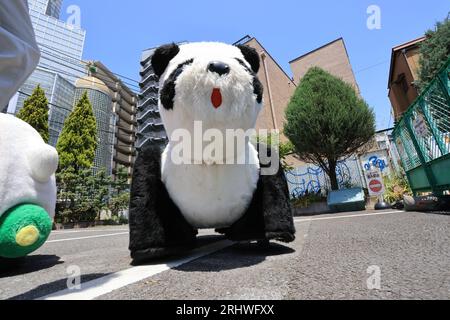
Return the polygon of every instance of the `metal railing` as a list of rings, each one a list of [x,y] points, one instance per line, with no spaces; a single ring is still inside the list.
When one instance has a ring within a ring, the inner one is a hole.
[[[450,187],[450,80],[449,76],[450,68],[450,58],[444,67],[403,115],[393,132],[393,136],[403,164],[412,188],[415,192],[420,191],[430,190],[439,192]],[[448,163],[443,164],[442,161],[448,159]],[[416,172],[423,170],[422,175]],[[423,183],[426,179],[427,183]]]

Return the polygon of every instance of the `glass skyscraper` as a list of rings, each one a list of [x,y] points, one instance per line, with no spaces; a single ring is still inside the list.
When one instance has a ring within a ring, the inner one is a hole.
[[[30,10],[32,10],[36,12],[44,13],[49,16],[59,19],[63,0],[28,0],[28,2]]]
[[[45,91],[49,104],[49,145],[56,146],[57,141],[65,120],[69,114],[73,107],[74,96],[75,92],[75,86],[56,72],[43,69],[38,67],[28,79],[21,89],[21,92],[30,93],[39,85]],[[23,93],[16,96],[17,102],[15,102],[16,105],[23,106],[25,99],[29,97]]]
[[[85,68],[81,61],[83,53],[86,32],[75,25],[69,24],[63,21],[59,20],[63,0],[28,0],[30,17],[34,28],[36,39],[41,51],[41,59],[39,65],[42,68],[53,69],[73,83],[79,78],[85,75]]]
[[[7,113],[16,114],[23,106],[24,102],[39,84],[44,91],[49,102],[49,145],[56,146],[65,121],[84,91],[87,91],[97,122],[98,143],[94,163],[94,170],[105,168],[108,174],[112,174],[114,167],[114,161],[127,167],[131,174],[131,167],[134,160],[134,142],[136,103],[136,95],[101,63],[95,62],[105,75],[102,80],[86,76],[94,71],[88,69],[89,63],[82,60],[86,32],[78,26],[72,25],[60,20],[63,0],[28,0],[29,10],[37,41],[41,51],[41,58],[38,66],[19,91],[10,101],[7,109]],[[125,141],[117,142],[114,136],[117,132],[117,137]],[[99,77],[100,72],[95,75]]]
[[[49,0],[47,4],[46,13],[46,15],[51,16],[55,18],[59,19],[62,5],[62,0]],[[43,1],[44,4],[47,1]]]
[[[86,67],[81,61],[83,53],[86,32],[76,26],[71,25],[59,20],[63,0],[28,0],[30,17],[35,31],[36,39],[41,51],[41,58],[37,68],[9,103],[7,113],[16,114],[23,106],[24,100],[31,95],[35,87],[39,84],[44,90],[48,99],[50,112],[49,116],[50,144],[55,146],[65,120],[73,107],[76,80],[86,75]]]
[[[84,46],[86,32],[78,27],[59,20],[60,13],[62,4],[62,0],[29,0],[29,10],[35,33],[37,42],[41,51],[41,59],[39,65],[42,68],[46,68],[56,71],[63,77],[74,83],[76,79],[85,76],[85,67],[81,62]]]

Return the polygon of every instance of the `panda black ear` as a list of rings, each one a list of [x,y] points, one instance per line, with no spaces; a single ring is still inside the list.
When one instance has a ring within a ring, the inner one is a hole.
[[[259,71],[260,65],[260,58],[256,50],[255,49],[248,46],[242,45],[237,45],[237,46],[241,51],[245,59],[251,66],[252,70],[256,73]]]
[[[155,51],[152,57],[151,63],[155,73],[159,78],[163,74],[171,60],[180,52],[179,46],[174,43],[168,44],[158,47]]]

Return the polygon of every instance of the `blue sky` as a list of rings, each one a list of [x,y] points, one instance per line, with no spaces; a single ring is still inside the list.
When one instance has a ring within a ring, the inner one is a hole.
[[[444,19],[450,10],[450,2],[446,0],[390,0],[342,0],[338,1],[326,0],[303,1],[299,0],[256,1],[232,0],[215,1],[197,0],[158,0],[65,0],[62,19],[67,19],[66,8],[70,5],[78,5],[81,10],[81,27],[87,31],[84,58],[100,60],[114,72],[139,80],[139,60],[143,49],[174,41],[219,41],[232,43],[248,34],[257,38],[290,76],[291,72],[288,62],[294,58],[341,36],[344,38],[356,78],[364,98],[376,112],[378,129],[384,129],[393,124],[390,115],[390,104],[387,95],[387,82],[391,49],[395,45],[411,40],[420,36],[436,22]],[[365,24],[368,18],[367,7],[374,4],[381,8],[381,30],[369,30]]]

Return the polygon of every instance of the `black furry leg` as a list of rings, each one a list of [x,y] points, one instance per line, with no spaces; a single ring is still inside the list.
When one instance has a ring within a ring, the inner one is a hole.
[[[135,163],[131,191],[129,226],[130,228],[130,241],[129,248],[133,259],[133,263],[139,263],[153,258],[157,258],[178,253],[194,246],[196,238],[197,231],[189,225],[182,215],[178,208],[171,199],[164,185],[161,180],[160,161],[161,155],[160,148],[152,146],[141,151]]]
[[[284,242],[291,242],[295,240],[295,229],[287,182],[283,171],[281,165],[278,174],[270,176],[261,176],[252,203],[242,218],[229,228],[218,230],[217,231],[223,233],[230,239],[235,241],[258,240],[276,240]]]
[[[280,168],[276,175],[270,176],[261,176],[262,200],[262,213],[264,218],[265,238],[271,240],[278,240],[284,242],[291,242],[295,240],[295,229],[292,209],[287,181],[283,170],[280,163]]]

